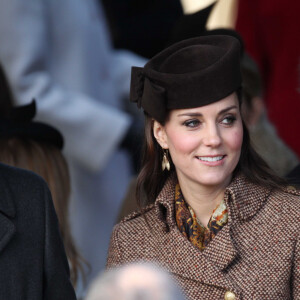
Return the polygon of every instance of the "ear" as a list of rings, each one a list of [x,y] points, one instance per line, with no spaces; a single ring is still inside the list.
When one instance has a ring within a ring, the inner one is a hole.
[[[165,127],[158,122],[159,121],[154,120],[153,127],[153,131],[154,137],[155,137],[157,141],[163,149],[168,149],[167,137],[165,129]]]

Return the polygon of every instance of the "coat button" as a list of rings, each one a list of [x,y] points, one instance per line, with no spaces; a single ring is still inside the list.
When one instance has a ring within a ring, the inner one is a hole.
[[[290,185],[288,186],[287,187],[287,191],[290,192],[295,192],[296,190],[296,188],[294,186]]]
[[[236,298],[235,294],[232,292],[231,291],[227,291],[225,294],[224,299],[227,300],[235,300]]]

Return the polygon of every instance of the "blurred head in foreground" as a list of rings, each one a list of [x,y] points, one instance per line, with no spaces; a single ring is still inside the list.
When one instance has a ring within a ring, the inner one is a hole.
[[[136,264],[126,265],[119,268],[113,269],[101,274],[93,283],[90,288],[87,296],[85,300],[183,300],[184,298],[180,290],[169,276],[169,275],[154,265],[146,263],[134,263]]]

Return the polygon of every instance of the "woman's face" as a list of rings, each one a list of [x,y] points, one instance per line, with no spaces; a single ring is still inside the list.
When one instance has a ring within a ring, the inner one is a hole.
[[[154,121],[154,134],[163,149],[169,149],[170,154],[175,167],[180,184],[197,184],[203,186],[227,186],[231,179],[231,175],[238,163],[240,155],[243,137],[243,130],[237,95],[234,93],[229,96],[217,102],[199,108],[171,110],[168,120],[163,127],[158,121]]]

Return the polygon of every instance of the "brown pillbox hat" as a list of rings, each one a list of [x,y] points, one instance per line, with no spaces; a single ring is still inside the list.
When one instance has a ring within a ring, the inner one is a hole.
[[[203,36],[182,41],[171,46],[161,52],[155,56],[142,68],[136,67],[132,67],[131,79],[130,100],[137,103],[138,107],[142,107],[148,114],[159,122],[164,123],[168,111],[172,109],[178,109],[200,107],[220,100],[226,97],[238,89],[241,85],[240,60],[240,44],[238,40],[232,36],[214,35],[212,36]]]

